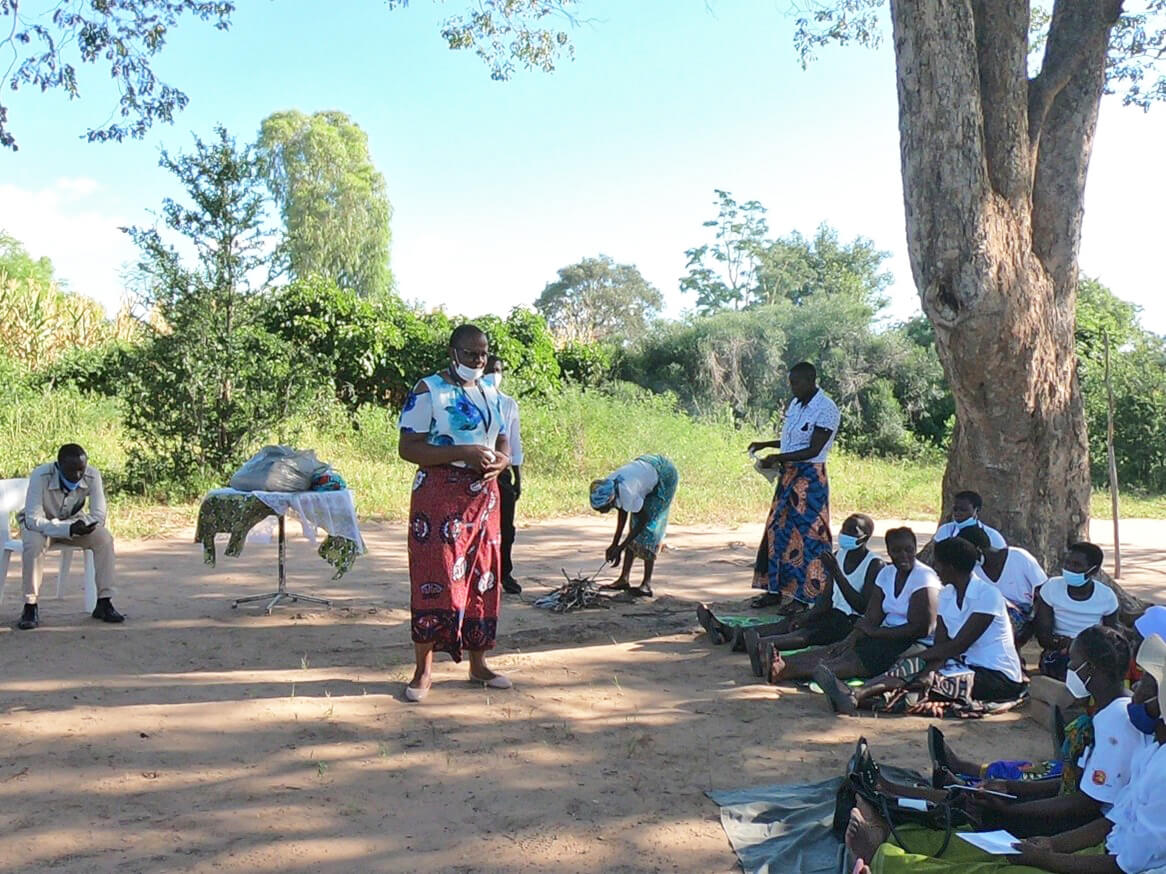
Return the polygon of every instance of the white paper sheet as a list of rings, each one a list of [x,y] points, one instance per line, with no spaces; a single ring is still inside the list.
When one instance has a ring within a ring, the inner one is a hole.
[[[923,799],[901,798],[897,799],[898,806],[903,808],[926,812],[928,808],[927,802]]]
[[[970,833],[958,833],[958,837],[987,853],[994,855],[1013,855],[1017,853],[1015,846],[1019,839],[1004,829],[990,832]]]

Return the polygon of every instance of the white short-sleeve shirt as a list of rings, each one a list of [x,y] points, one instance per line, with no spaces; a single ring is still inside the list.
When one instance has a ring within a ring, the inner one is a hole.
[[[840,411],[834,402],[819,388],[809,402],[803,405],[797,398],[793,399],[788,406],[782,428],[780,451],[784,453],[795,452],[809,447],[812,442],[812,436],[815,428],[828,429],[831,433],[818,455],[808,461],[812,463],[825,463],[828,453],[836,439],[840,423]]]
[[[636,459],[616,470],[611,476],[617,480],[616,506],[626,512],[637,513],[642,509],[645,498],[658,484],[659,478],[655,469],[645,461]]]
[[[1082,770],[1080,791],[1104,805],[1114,804],[1119,793],[1131,781],[1133,774],[1131,767],[1134,756],[1153,740],[1133,726],[1128,717],[1127,707],[1132,698],[1122,696],[1116,699],[1093,716],[1094,744],[1086,750],[1077,763]]]
[[[1127,786],[1118,793],[1116,800],[1106,816],[1113,824],[1106,841],[1106,851],[1115,856],[1118,867],[1127,874],[1138,874],[1166,865],[1166,749],[1149,738],[1150,742],[1135,753],[1130,765],[1132,776]],[[1082,788],[1090,781],[1082,779]]]
[[[962,605],[958,604],[957,593],[953,586],[945,586],[938,597],[938,616],[942,618],[950,638],[954,639],[973,614],[986,614],[992,617],[991,624],[979,638],[971,643],[960,659],[969,666],[999,671],[1018,684],[1023,681],[1022,666],[1016,650],[1004,596],[995,586],[973,576],[969,582]]]
[[[875,583],[882,591],[882,607],[884,612],[883,627],[897,627],[907,624],[911,597],[920,589],[932,589],[939,591],[944,587],[935,572],[922,562],[916,561],[900,593],[895,595],[895,583],[897,568],[891,563],[882,568],[876,578]],[[930,638],[934,631],[933,625],[923,642],[931,643]]]
[[[1000,532],[977,519],[976,523],[988,536],[990,544],[993,548],[1000,549],[1007,547],[1007,542]],[[957,522],[950,521],[939,526],[933,538],[937,542],[958,536],[961,529]]]
[[[1032,607],[1036,590],[1044,584],[1048,578],[1037,560],[1027,551],[1019,547],[1007,547],[1006,557],[999,579],[992,581],[979,565],[974,571],[974,575],[995,586],[1007,601],[1014,605],[1028,609]]]
[[[865,586],[866,577],[871,564],[877,560],[877,556],[870,550],[850,574],[845,572],[845,561],[848,551],[840,549],[835,552],[835,557],[840,569],[854,591],[862,593]],[[846,615],[855,615],[856,612],[847,600],[836,580],[832,585],[832,607]]]
[[[1040,587],[1040,598],[1053,609],[1054,617],[1054,634],[1074,640],[1078,634],[1086,628],[1099,624],[1103,618],[1120,609],[1117,597],[1112,590],[1099,580],[1093,580],[1094,592],[1087,601],[1076,601],[1068,595],[1068,586],[1063,577],[1052,577]]]
[[[515,399],[498,391],[502,417],[505,424],[505,431],[508,441],[512,466],[519,467],[524,463],[524,457],[520,426],[520,418],[518,405]]]

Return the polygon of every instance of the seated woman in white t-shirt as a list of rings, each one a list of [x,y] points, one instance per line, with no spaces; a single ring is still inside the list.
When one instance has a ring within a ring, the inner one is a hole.
[[[1093,576],[1100,570],[1104,556],[1101,548],[1089,542],[1079,542],[1070,546],[1063,563],[1063,575],[1051,578],[1041,586],[1034,601],[1034,630],[1042,649],[1039,673],[1063,681],[1069,659],[1069,644],[1084,629],[1097,624],[1116,627],[1119,603],[1114,591]]]
[[[982,529],[975,527],[961,530],[959,537],[968,541],[980,550],[982,560],[972,574],[996,586],[1005,599],[1017,647],[1023,646],[1032,635],[1032,622],[1036,592],[1048,579],[1042,567],[1030,553],[1020,547],[1010,546],[1000,549],[991,546],[989,535]]]
[[[890,562],[878,574],[865,612],[847,636],[838,643],[785,656],[771,643],[766,646],[763,661],[770,684],[811,679],[819,664],[826,664],[834,674],[845,678],[877,676],[887,670],[905,651],[918,644],[929,645],[935,628],[936,602],[942,585],[932,569],[917,560],[917,538],[909,527],[889,529],[884,536]]]
[[[1008,544],[1000,532],[982,522],[979,517],[983,504],[983,498],[976,492],[969,489],[956,493],[953,497],[951,521],[940,525],[933,538],[934,544],[957,536],[963,531],[972,528],[980,528],[988,535],[992,546],[1003,550]]]
[[[972,700],[992,702],[1016,700],[1027,685],[1015,646],[1003,596],[995,587],[972,575],[980,556],[978,549],[961,537],[936,543],[934,555],[935,572],[944,586],[938,597],[936,630],[933,644],[911,658],[912,668],[907,671],[890,671],[853,690],[840,681],[825,664],[813,675],[835,712],[856,715],[860,707],[871,704],[876,697],[911,684],[925,689],[937,682],[936,672],[971,671],[974,677],[971,690]]]

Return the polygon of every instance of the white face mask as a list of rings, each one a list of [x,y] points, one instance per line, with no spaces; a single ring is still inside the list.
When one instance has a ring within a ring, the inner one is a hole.
[[[1066,674],[1065,684],[1068,691],[1077,699],[1086,699],[1090,697],[1090,694],[1085,683],[1075,669],[1069,669]]]
[[[471,368],[462,364],[458,361],[456,349],[453,356],[454,365],[454,369],[459,378],[467,382],[475,382],[482,378],[484,372],[484,368]]]

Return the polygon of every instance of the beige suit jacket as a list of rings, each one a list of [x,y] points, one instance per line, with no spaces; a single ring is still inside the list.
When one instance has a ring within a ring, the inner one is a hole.
[[[79,519],[89,523],[106,524],[107,504],[100,472],[92,465],[88,465],[77,488],[70,492],[65,490],[60,483],[55,463],[49,462],[36,468],[30,475],[24,511],[20,516],[21,526],[51,538],[69,538],[72,523]]]

